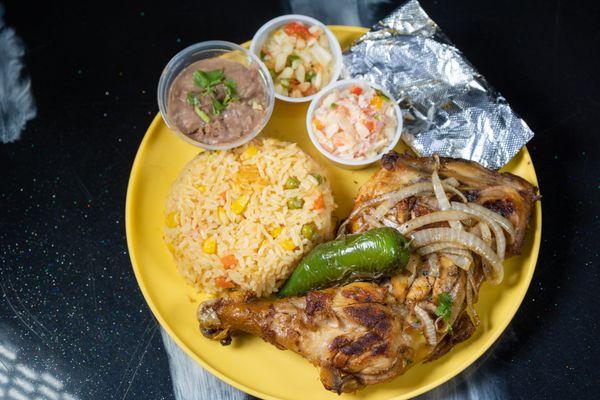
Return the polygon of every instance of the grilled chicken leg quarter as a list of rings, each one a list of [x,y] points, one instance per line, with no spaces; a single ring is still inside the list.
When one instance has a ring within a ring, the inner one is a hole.
[[[198,311],[204,335],[213,336],[223,335],[222,329],[248,332],[258,336],[281,349],[289,349],[299,354],[321,368],[321,380],[326,388],[338,392],[353,391],[365,385],[388,379],[401,373],[406,366],[405,359],[411,358],[411,349],[402,337],[402,319],[395,308],[396,302],[386,289],[372,283],[358,282],[343,287],[310,292],[306,296],[276,300],[247,300],[243,295],[221,298],[204,304]]]
[[[280,348],[294,351],[319,367],[321,380],[326,389],[339,393],[355,391],[365,386],[387,381],[403,373],[416,362],[434,360],[447,352],[456,344],[469,338],[475,330],[478,318],[473,307],[480,285],[491,273],[486,252],[469,251],[459,246],[441,244],[436,251],[427,253],[421,247],[412,255],[406,270],[390,279],[375,283],[355,282],[344,286],[309,292],[306,296],[280,299],[258,299],[249,294],[239,292],[202,303],[198,310],[201,331],[205,336],[228,344],[234,332],[251,333]],[[343,233],[362,232],[382,224],[406,229],[405,223],[442,210],[444,201],[427,188],[402,199],[395,194],[397,202],[386,207],[382,216],[372,209],[390,199],[390,194],[423,182],[434,181],[434,172],[448,189],[448,205],[462,199],[466,205],[474,202],[475,211],[480,205],[502,216],[501,225],[510,230],[510,238],[504,238],[493,220],[474,216],[457,224],[449,220],[418,226],[417,233],[433,228],[453,228],[482,240],[483,246],[501,250],[506,239],[506,245],[502,252],[509,256],[518,253],[522,245],[537,192],[531,184],[511,174],[490,171],[473,162],[449,159],[421,158],[390,152],[382,160],[383,168],[361,188],[352,213],[341,229]]]

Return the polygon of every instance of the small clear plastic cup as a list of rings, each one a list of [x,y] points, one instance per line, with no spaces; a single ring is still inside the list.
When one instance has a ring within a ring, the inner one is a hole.
[[[289,14],[278,17],[271,20],[266,23],[257,31],[252,40],[250,48],[250,52],[259,57],[262,48],[265,42],[271,33],[278,28],[294,21],[301,22],[310,27],[317,24],[326,34],[334,61],[332,68],[331,78],[320,91],[323,91],[328,85],[337,81],[341,73],[342,67],[342,51],[339,42],[331,30],[321,22],[313,18],[304,15],[294,14]],[[297,98],[286,96],[275,92],[275,97],[283,101],[296,103],[311,101],[319,92],[308,96]]]
[[[225,150],[240,146],[255,138],[262,130],[270,119],[274,106],[274,87],[270,74],[262,62],[253,54],[237,44],[224,41],[207,41],[192,45],[182,50],[171,59],[162,72],[159,81],[157,94],[159,109],[163,119],[171,130],[184,141],[205,149],[214,150]],[[267,94],[267,105],[265,114],[263,119],[253,132],[235,141],[216,144],[209,144],[200,142],[183,133],[169,117],[167,110],[169,95],[169,89],[176,78],[186,67],[200,60],[224,56],[248,67],[255,68],[259,71],[260,78]]]
[[[388,91],[379,86],[362,79],[345,79],[337,82],[322,90],[312,101],[308,109],[306,119],[306,125],[309,136],[313,144],[321,154],[338,166],[348,169],[355,170],[364,168],[380,160],[384,155],[395,147],[399,141],[402,133],[403,125],[403,119],[401,110],[396,102]],[[341,158],[325,150],[316,137],[312,125],[312,118],[314,111],[321,103],[326,96],[333,91],[340,90],[352,85],[356,85],[360,87],[370,87],[380,91],[386,96],[393,101],[393,105],[397,119],[397,124],[395,133],[389,144],[376,155],[367,159],[353,160]]]

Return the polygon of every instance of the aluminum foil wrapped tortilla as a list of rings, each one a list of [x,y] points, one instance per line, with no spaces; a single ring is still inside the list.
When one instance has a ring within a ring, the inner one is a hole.
[[[496,169],[504,165],[533,137],[533,133],[524,121],[515,114],[504,97],[492,88],[449,40],[416,0],[410,0],[377,24],[357,41],[344,55],[344,77],[362,78],[385,87],[398,100],[405,111],[403,139],[418,155],[427,156],[434,154],[477,161],[486,167]]]

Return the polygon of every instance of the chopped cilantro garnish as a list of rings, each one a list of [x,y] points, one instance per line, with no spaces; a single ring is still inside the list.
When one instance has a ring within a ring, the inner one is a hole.
[[[330,106],[331,109],[336,109],[338,105],[334,102],[335,103],[331,103]]]
[[[201,110],[199,106],[194,106],[194,110],[199,117],[206,123],[208,123],[210,122],[210,118],[205,112]]]
[[[434,313],[439,317],[443,317],[441,318],[447,323],[449,323],[452,312],[452,304],[453,300],[449,293],[443,292],[438,295],[438,305]]]
[[[199,117],[206,123],[210,123],[210,118],[200,107],[200,102],[198,98],[197,98],[195,93],[189,92],[186,99],[187,103],[194,108],[194,110]]]
[[[209,85],[209,81],[207,77],[205,72],[200,70],[198,70],[194,72],[193,76],[194,80],[194,84],[202,88],[207,88]]]
[[[237,90],[237,86],[235,82],[235,81],[229,79],[225,79],[223,83],[225,88],[226,93],[231,95],[235,95]]]
[[[222,69],[220,70],[205,71],[197,70],[194,74],[194,83],[198,86],[204,89],[220,84],[224,77],[224,72]]]
[[[226,78],[224,74],[224,69],[207,71],[198,70],[193,73],[193,80],[194,84],[203,90],[198,94],[210,97],[212,105],[212,111],[214,115],[218,115],[226,108],[229,103],[239,100],[237,96],[237,86],[235,81]],[[189,92],[186,99],[188,104],[194,108],[194,110],[205,123],[210,122],[210,118],[207,113],[200,109],[201,104],[197,93]],[[216,86],[221,84],[224,88],[225,96],[222,101],[216,98]]]
[[[316,72],[314,71],[307,71],[305,75],[305,80],[309,82],[316,76]]]
[[[298,55],[292,54],[291,54],[287,57],[286,64],[287,66],[291,66],[292,62],[296,60],[300,60],[301,59]]]
[[[230,102],[239,100],[238,99],[237,94],[237,87],[236,83],[232,80],[228,79],[226,79],[223,83],[225,91],[225,97],[223,101],[223,103],[226,107]]]
[[[224,110],[226,107],[226,105],[217,99],[215,98],[213,99],[212,100],[213,114],[215,115],[219,115],[223,109]]]
[[[199,101],[195,94],[192,92],[188,92],[187,97],[187,101],[188,105],[192,106],[196,106],[199,105]]]

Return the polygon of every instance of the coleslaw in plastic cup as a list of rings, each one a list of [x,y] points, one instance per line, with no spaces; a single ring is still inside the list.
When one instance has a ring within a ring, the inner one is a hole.
[[[349,169],[359,169],[364,168],[380,160],[384,154],[393,149],[400,139],[403,127],[402,113],[396,101],[386,90],[379,86],[360,79],[346,79],[334,83],[321,92],[312,100],[307,113],[306,124],[310,139],[319,152],[336,165]],[[381,107],[382,101],[386,101],[387,114],[383,117],[377,114],[376,107]],[[363,157],[341,157],[342,149],[348,148],[345,153],[365,153]],[[327,121],[314,120],[314,116],[317,109],[322,114],[327,114]],[[351,97],[357,104],[349,103],[343,98],[344,94],[353,93]],[[341,96],[339,106],[331,97]],[[318,123],[323,125],[319,129],[314,125]],[[374,135],[381,135],[381,138],[372,136]],[[361,97],[364,90],[366,95]],[[390,123],[395,122],[395,127]],[[351,134],[346,131],[352,130]]]

